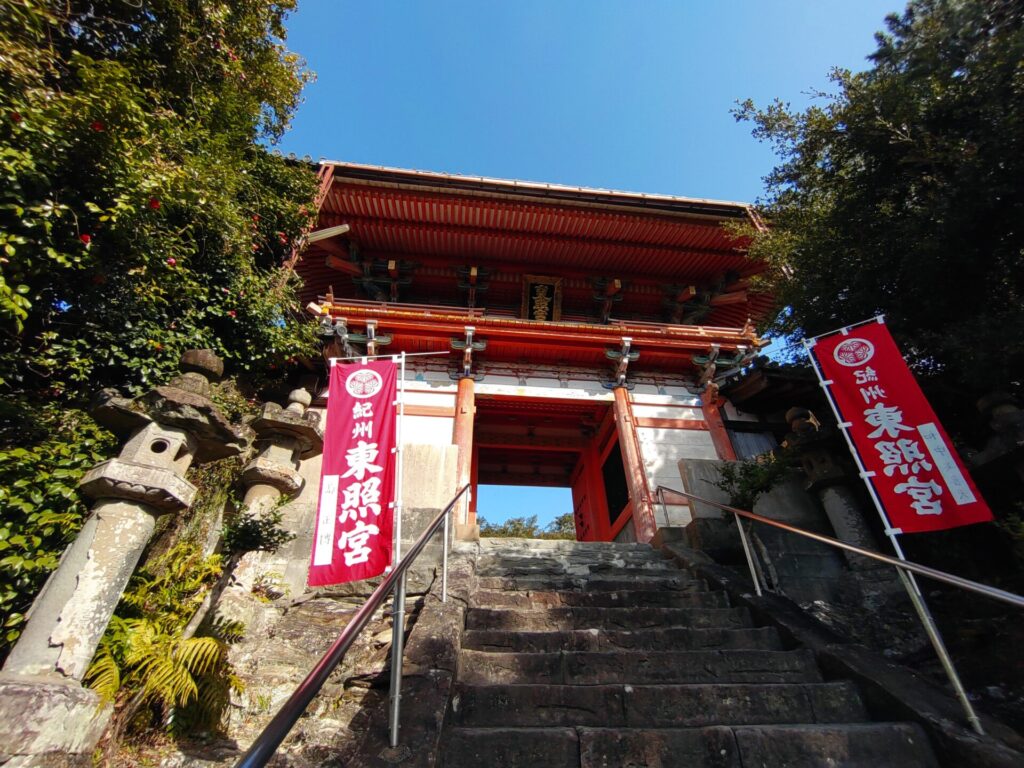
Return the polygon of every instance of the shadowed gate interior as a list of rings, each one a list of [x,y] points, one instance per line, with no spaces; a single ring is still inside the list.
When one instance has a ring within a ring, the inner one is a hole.
[[[481,394],[476,396],[473,444],[474,452],[472,475],[474,505],[477,485],[510,485],[571,488],[577,539],[583,541],[612,540],[628,522],[631,512],[627,483],[610,404],[567,399],[531,398]],[[523,510],[523,517],[531,514],[532,510]]]

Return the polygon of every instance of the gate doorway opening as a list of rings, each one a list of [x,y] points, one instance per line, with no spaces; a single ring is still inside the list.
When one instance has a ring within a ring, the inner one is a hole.
[[[571,490],[567,487],[508,485],[482,485],[478,485],[479,504],[478,521],[481,537],[510,536],[530,538],[576,538]]]
[[[576,538],[580,541],[612,541],[631,519],[632,509],[610,403],[579,400],[479,394],[475,400],[472,481],[474,488],[472,507],[474,514],[494,523],[486,505],[488,491],[478,500],[480,486],[496,486],[552,490],[561,515],[572,511]],[[541,516],[546,509],[532,509],[524,503],[522,512],[511,517]],[[555,489],[568,489],[563,507]]]

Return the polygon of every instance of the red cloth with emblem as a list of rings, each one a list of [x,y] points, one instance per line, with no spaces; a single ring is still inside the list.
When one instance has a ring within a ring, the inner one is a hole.
[[[308,584],[313,587],[365,579],[382,574],[392,560],[393,508],[395,485],[395,453],[397,365],[390,361],[376,361],[361,365],[335,365],[331,366],[320,491]]]
[[[990,511],[900,353],[885,324],[879,320],[819,338],[810,349],[821,370],[866,471],[893,528],[906,533],[933,531],[993,520]]]

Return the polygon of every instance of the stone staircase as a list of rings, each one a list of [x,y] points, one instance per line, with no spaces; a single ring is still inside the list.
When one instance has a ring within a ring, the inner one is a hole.
[[[475,583],[466,612],[457,676],[442,735],[440,764],[448,768],[467,766],[691,766],[695,768],[809,767],[854,768],[932,768],[937,765],[927,737],[917,724],[872,722],[853,682],[824,680],[810,651],[786,649],[776,629],[754,625],[746,609],[731,607],[724,591],[714,591],[647,545],[499,539],[479,542]]]

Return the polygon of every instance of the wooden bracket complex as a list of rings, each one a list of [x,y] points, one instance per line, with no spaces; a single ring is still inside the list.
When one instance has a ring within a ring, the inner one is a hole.
[[[617,362],[613,382],[603,384],[606,388],[611,389],[622,387],[630,390],[634,386],[626,381],[629,363],[639,359],[640,353],[631,349],[632,337],[622,337],[620,350],[606,350],[606,358]]]
[[[478,380],[482,378],[482,374],[472,374],[473,351],[483,351],[487,345],[486,341],[474,340],[475,328],[471,326],[465,326],[465,339],[452,339],[450,343],[453,350],[463,352],[462,366],[461,370],[450,373],[452,379],[471,378]]]

